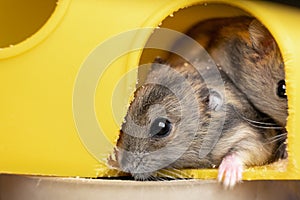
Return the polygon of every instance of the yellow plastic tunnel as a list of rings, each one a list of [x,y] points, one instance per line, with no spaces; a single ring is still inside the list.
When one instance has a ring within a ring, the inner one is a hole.
[[[30,0],[26,1],[2,0],[0,4],[0,20],[2,25],[0,33],[0,89],[1,93],[0,108],[0,173],[38,175],[91,177],[114,176],[116,172],[109,169],[105,163],[108,156],[112,151],[119,133],[119,130],[138,77],[143,75],[138,70],[138,65],[152,61],[154,54],[143,50],[143,46],[154,38],[156,29],[160,27],[183,32],[199,21],[211,18],[244,15],[254,16],[265,25],[274,37],[279,46],[285,62],[289,112],[287,128],[288,132],[288,159],[283,163],[247,169],[244,176],[245,179],[300,179],[300,135],[297,124],[300,120],[300,70],[298,66],[300,62],[300,30],[297,26],[300,20],[300,9],[263,1],[199,0],[139,0],[123,1],[119,0],[105,1],[79,0]],[[217,169],[209,170],[185,170],[185,174],[195,178],[216,178]]]

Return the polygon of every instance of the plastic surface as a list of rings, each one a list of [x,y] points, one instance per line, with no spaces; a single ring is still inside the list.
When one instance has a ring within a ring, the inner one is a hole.
[[[260,20],[271,32],[279,45],[286,64],[287,89],[289,98],[288,141],[289,159],[282,165],[256,168],[247,170],[244,175],[244,179],[300,179],[300,136],[297,130],[297,124],[300,120],[299,87],[300,83],[300,71],[298,66],[300,62],[300,42],[299,38],[300,30],[297,26],[300,19],[300,10],[266,2],[256,1],[206,1],[196,0],[190,1],[178,0],[132,1],[128,2],[119,0],[109,1],[75,0],[60,0],[48,21],[36,32],[23,41],[0,50],[0,89],[2,97],[0,101],[0,172],[4,173],[91,177],[115,175],[115,171],[111,171],[102,163],[110,153],[103,147],[108,141],[112,147],[118,135],[119,127],[128,105],[128,100],[134,88],[136,81],[136,73],[131,74],[130,78],[122,78],[129,71],[136,68],[140,61],[142,50],[135,51],[118,57],[106,68],[101,65],[101,60],[94,65],[102,70],[95,91],[95,96],[91,101],[95,109],[94,114],[101,125],[102,132],[107,141],[95,141],[95,149],[99,149],[100,161],[84,145],[82,132],[78,131],[73,107],[75,86],[82,65],[95,49],[100,44],[123,32],[146,27],[156,27],[164,20],[162,26],[175,27],[179,30],[184,30],[191,22],[166,19],[171,14],[181,9],[198,4],[202,11],[206,9],[210,11],[201,13],[196,11],[183,13],[191,21],[195,15],[199,20],[222,15],[236,15],[247,12]],[[217,170],[185,170],[184,173],[191,177],[198,178],[216,178]],[[145,44],[151,33],[147,33],[140,38],[140,43]],[[116,105],[120,111],[114,113],[112,105]],[[114,49],[120,48],[120,43],[110,47]],[[209,7],[216,4],[221,4],[216,8]],[[133,38],[133,44],[138,39]],[[5,12],[13,12],[13,9]]]

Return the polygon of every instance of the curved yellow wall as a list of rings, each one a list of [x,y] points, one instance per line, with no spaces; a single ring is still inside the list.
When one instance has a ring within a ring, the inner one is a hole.
[[[297,124],[300,120],[299,93],[300,76],[299,63],[300,30],[297,26],[300,19],[300,10],[260,1],[209,1],[159,0],[143,1],[133,0],[129,2],[119,0],[109,1],[75,0],[60,0],[48,21],[36,32],[29,34],[27,39],[8,47],[4,42],[0,52],[0,89],[1,93],[0,108],[0,172],[4,173],[91,177],[113,175],[102,163],[106,158],[117,138],[119,126],[126,111],[129,97],[134,89],[137,74],[136,67],[143,59],[147,60],[141,49],[129,53],[124,46],[129,48],[133,46],[143,47],[153,30],[147,28],[143,33],[131,31],[139,28],[156,27],[163,21],[161,27],[174,28],[183,32],[195,19],[199,20],[212,17],[244,14],[248,13],[259,19],[270,31],[274,36],[282,52],[286,65],[287,86],[289,98],[288,141],[289,158],[286,166],[263,167],[247,170],[244,177],[248,179],[300,179],[300,136],[297,131]],[[191,177],[212,178],[216,177],[217,170],[185,170]],[[34,3],[29,3],[23,7],[35,13]],[[180,14],[186,8],[197,3],[198,7],[187,12]],[[114,60],[96,59],[99,55],[105,58],[114,56],[120,53]],[[0,6],[0,13],[14,12],[13,8],[3,10]],[[132,39],[123,41],[124,32],[131,33],[124,39]],[[93,129],[96,120],[99,127]],[[23,17],[14,13],[15,18]],[[84,127],[80,126],[83,122],[88,125]],[[174,12],[174,17],[167,17]],[[177,14],[183,17],[176,18]]]

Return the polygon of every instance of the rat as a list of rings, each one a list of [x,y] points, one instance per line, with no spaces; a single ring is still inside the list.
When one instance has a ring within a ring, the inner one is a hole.
[[[245,94],[250,101],[257,109],[273,118],[280,126],[285,127],[288,114],[287,107],[288,109],[285,80],[284,61],[275,40],[265,26],[256,19],[246,16],[239,16],[237,17],[219,18],[211,19],[198,23],[187,31],[187,35],[201,44],[213,58],[220,70],[223,70],[234,83],[239,90]],[[184,53],[184,58],[192,59],[199,56],[198,49],[186,45],[179,39],[173,48],[181,49]],[[181,64],[186,61],[177,55],[171,54],[167,61],[171,64]]]
[[[259,111],[251,104],[243,93],[238,90],[224,72],[212,73],[208,70],[213,68],[213,62],[203,61],[197,59],[192,63],[173,65],[161,62],[153,64],[144,84],[137,88],[122,125],[116,147],[116,157],[119,169],[130,174],[137,180],[150,180],[164,169],[209,168],[218,167],[218,181],[230,188],[242,180],[242,173],[245,167],[262,165],[272,162],[275,158],[275,153],[278,149],[277,138],[277,129],[266,129],[256,126],[255,122],[262,124],[269,124],[274,123],[272,119]]]

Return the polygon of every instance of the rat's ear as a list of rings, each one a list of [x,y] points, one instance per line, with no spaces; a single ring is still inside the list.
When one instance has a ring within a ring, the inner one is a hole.
[[[167,63],[166,60],[165,60],[162,58],[158,56],[154,59],[154,62],[152,63],[165,64]]]
[[[224,103],[224,100],[222,94],[215,90],[210,90],[209,93],[209,104],[208,104],[210,109],[216,111],[222,110],[221,109]]]
[[[258,20],[255,19],[250,23],[249,28],[249,34],[250,40],[252,44],[254,49],[261,54],[262,53],[266,54],[274,49],[276,45],[274,40],[272,36],[263,24],[261,24]]]
[[[150,72],[153,71],[154,71],[161,67],[161,65],[166,65],[167,63],[165,60],[160,57],[156,57],[151,65]]]

